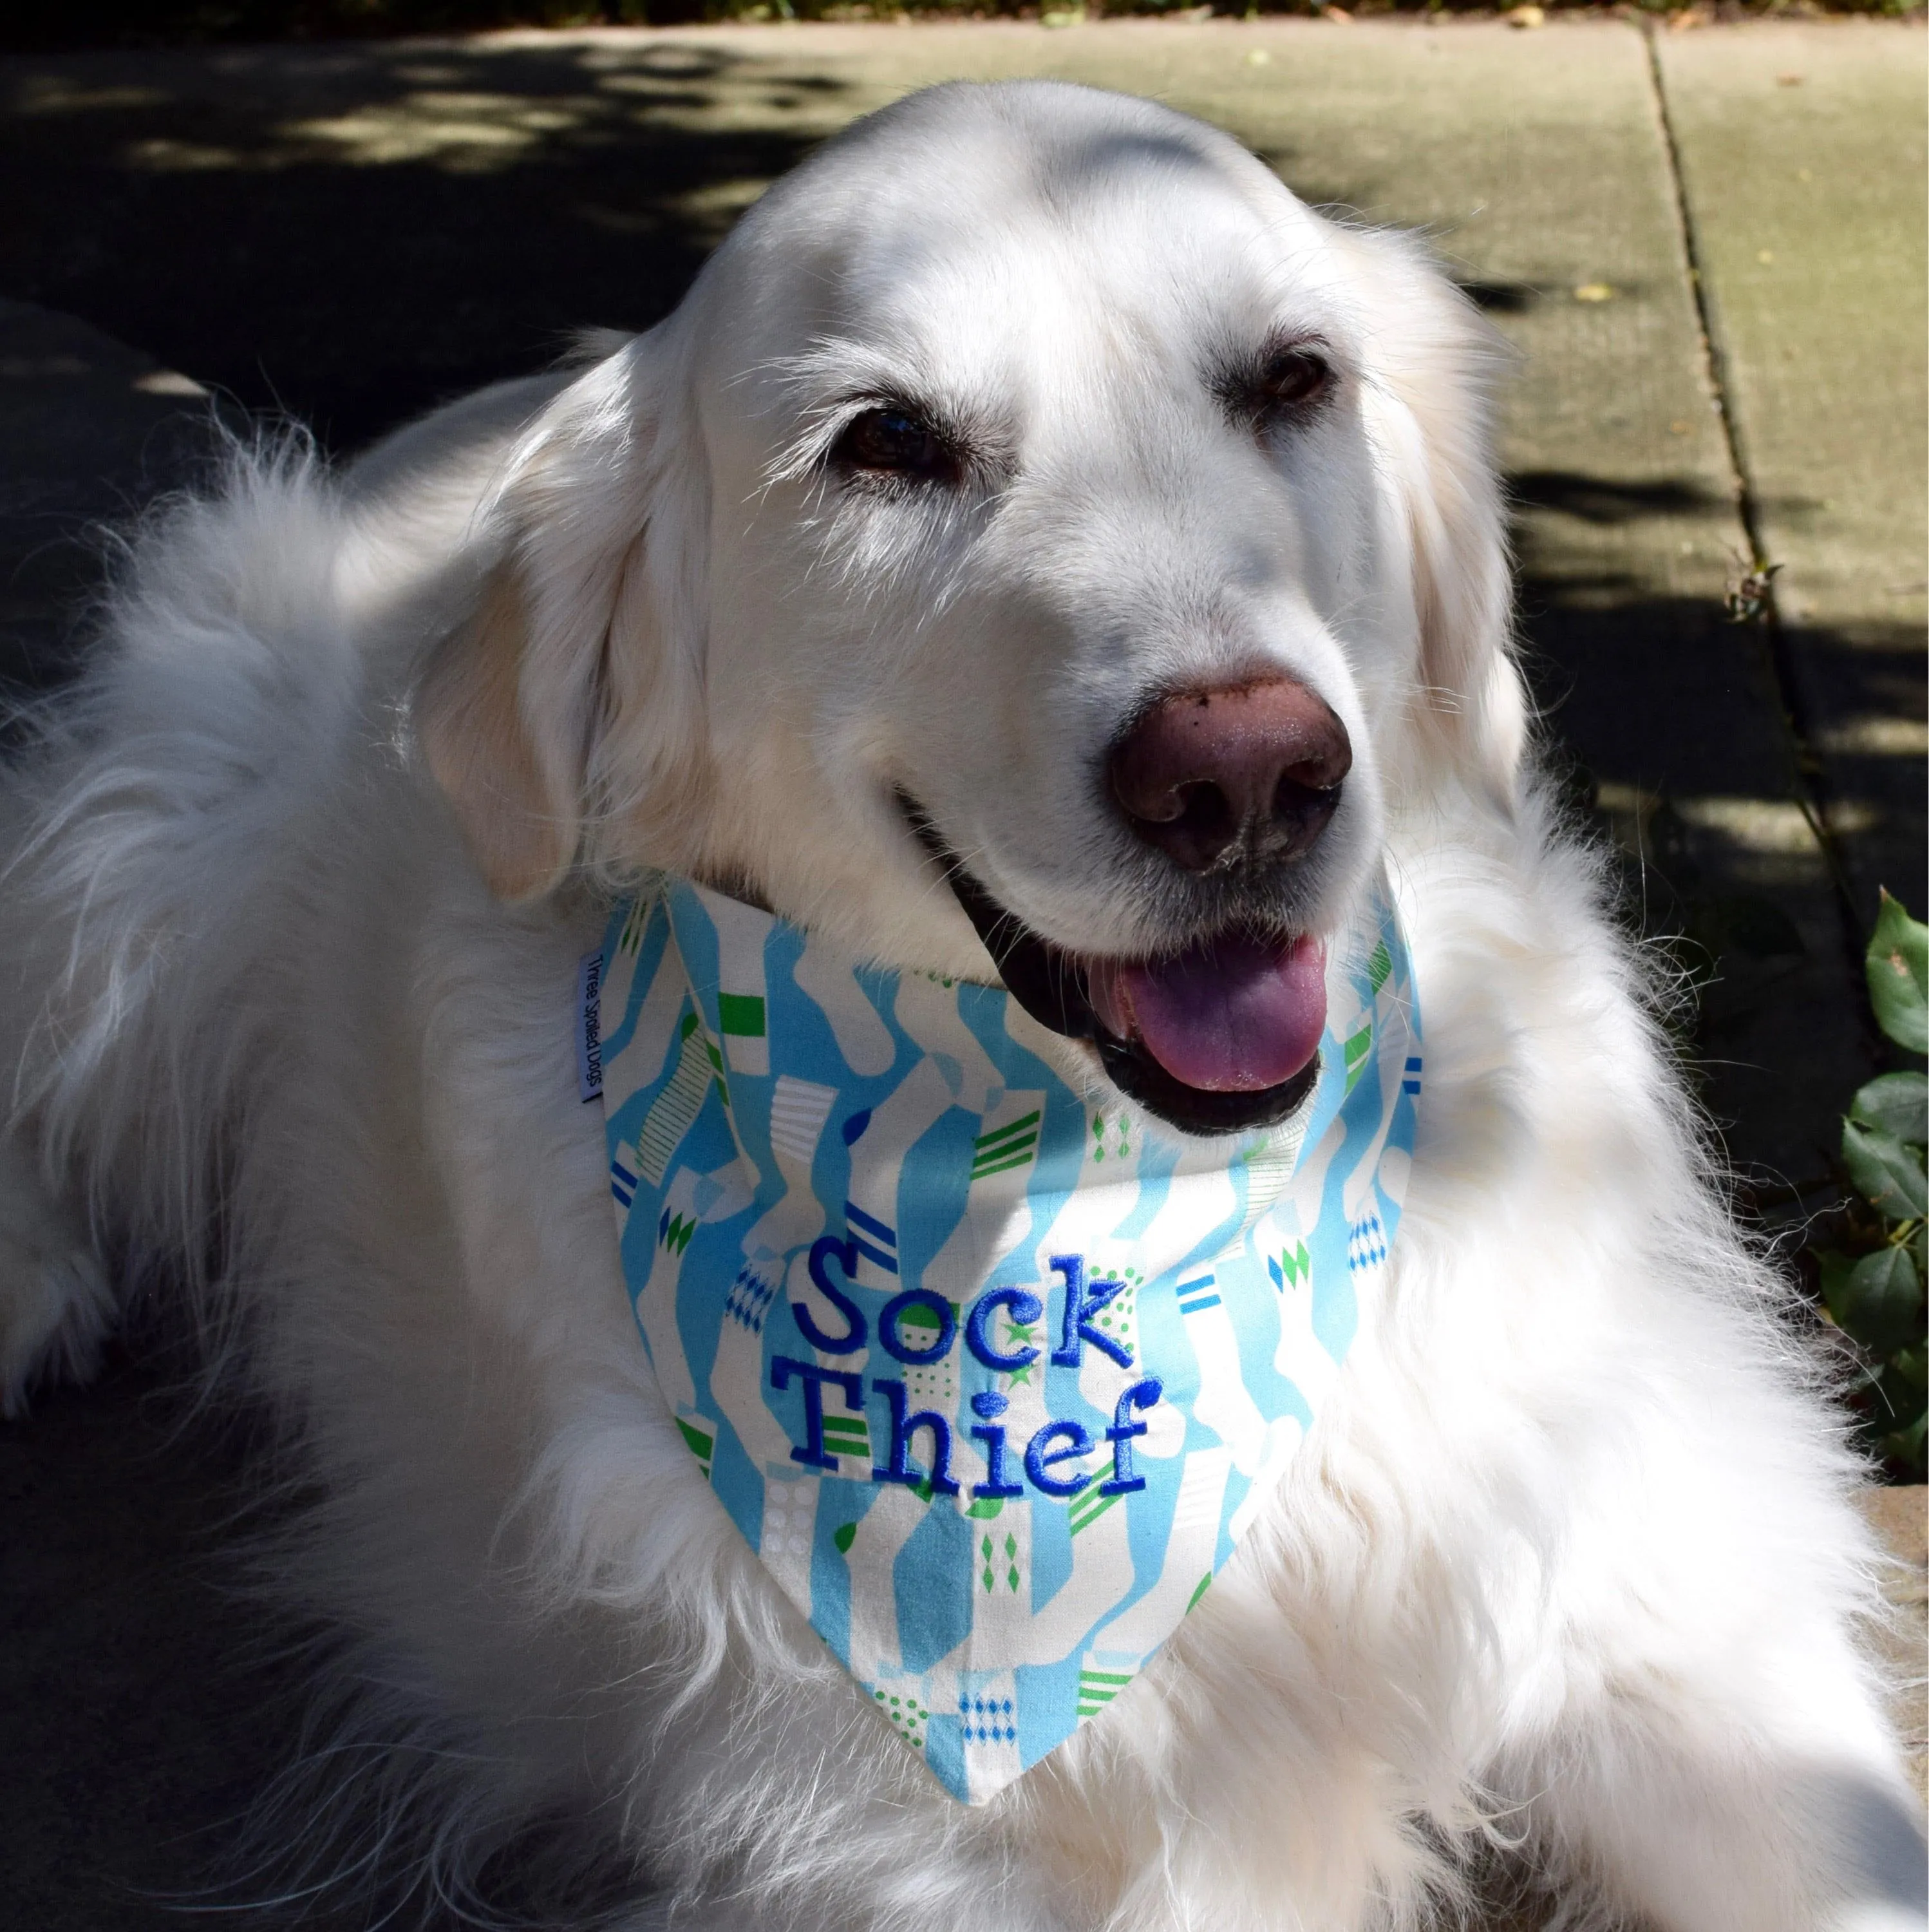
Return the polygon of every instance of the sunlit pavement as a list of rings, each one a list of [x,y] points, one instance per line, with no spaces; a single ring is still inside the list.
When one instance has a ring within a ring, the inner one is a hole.
[[[731,28],[0,60],[0,622],[11,670],[45,676],[61,656],[60,610],[93,567],[71,536],[193,466],[197,384],[249,410],[287,410],[345,450],[448,394],[542,362],[577,325],[645,326],[671,308],[702,256],[767,182],[855,115],[937,79],[1048,74],[1151,94],[1231,128],[1310,200],[1421,228],[1521,354],[1508,410],[1524,640],[1565,784],[1627,855],[1633,916],[1694,939],[1679,956],[1709,976],[1692,1046],[1731,1155],[1772,1218],[1827,1203],[1836,1117],[1877,1051],[1861,1014],[1859,946],[1879,885],[1925,900],[1925,40],[1919,26],[1833,20],[1659,34],[1556,17],[1543,28],[1358,22]],[[180,1594],[181,1537],[205,1472],[149,1466],[159,1502],[124,1504],[124,1589],[98,1546],[103,1485],[124,1482],[125,1445],[102,1441],[98,1418],[131,1411],[137,1376],[99,1397],[60,1400],[0,1459],[0,1480],[61,1532],[4,1606],[13,1660],[0,1711],[57,1710],[62,1672],[107,1672],[82,1700],[95,1714],[123,1698],[142,1738],[176,1700],[178,1795],[130,1786],[156,1815],[114,1827],[109,1745],[31,1794],[50,1871],[40,1924],[111,1932],[166,1916],[107,1882],[181,1883],[197,1852],[152,1846],[214,1814],[218,1766],[247,1758],[232,1712],[195,1701],[196,1646],[212,1641]],[[46,1603],[76,1596],[100,1612],[91,1632],[25,1634]],[[1727,621],[1757,557],[1781,566],[1758,616]],[[186,1647],[172,1689],[144,1682],[140,1659],[170,1643]]]

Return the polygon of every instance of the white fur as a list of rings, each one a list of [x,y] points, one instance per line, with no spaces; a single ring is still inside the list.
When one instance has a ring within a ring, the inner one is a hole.
[[[1146,104],[1060,87],[939,89],[860,124],[765,199],[663,326],[568,376],[487,392],[334,478],[296,447],[239,460],[223,493],[157,515],[114,590],[98,663],[13,784],[1,958],[18,1075],[0,1184],[0,1394],[83,1366],[103,1319],[100,1252],[124,1283],[162,1279],[194,1299],[214,1362],[280,1423],[288,1476],[317,1500],[271,1564],[283,1600],[337,1628],[336,1744],[418,1900],[464,1900],[491,1851],[547,1820],[616,1885],[615,1924],[1017,1932],[1411,1927],[1451,1912],[1482,1856],[1510,1846],[1589,1922],[1629,1912],[1676,1932],[1919,1924],[1915,1814],[1856,1626],[1874,1612],[1876,1553],[1848,1502],[1859,1472],[1765,1262],[1736,1233],[1595,871],[1532,781],[1484,396],[1493,351],[1480,323],[1408,244],[1324,223],[1221,136]],[[1356,770],[1296,920],[1333,931],[1384,856],[1408,923],[1427,1022],[1428,1092],[1394,1266],[1304,1454],[1205,1602],[1114,1708],[982,1810],[942,1796],[778,1594],[714,1504],[656,1396],[618,1277],[598,1119],[574,1092],[569,991],[613,881],[654,863],[734,884],[891,961],[988,976],[987,962],[890,803],[908,785],[1005,902],[1068,946],[1117,952],[1182,935],[1184,908],[1104,807],[1094,760],[1147,692],[1263,670],[1313,682],[1349,728]],[[957,493],[885,502],[840,487],[817,460],[852,407],[907,388],[971,427],[987,467]],[[1212,398],[1210,363],[1283,327],[1318,333],[1340,373],[1333,406],[1302,434],[1255,442]]]

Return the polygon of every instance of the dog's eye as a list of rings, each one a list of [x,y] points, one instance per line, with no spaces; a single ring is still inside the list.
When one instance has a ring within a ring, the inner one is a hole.
[[[1325,392],[1331,380],[1331,370],[1325,360],[1315,351],[1303,346],[1281,350],[1268,358],[1260,373],[1257,389],[1266,405],[1276,408],[1300,408],[1313,401]]]
[[[1262,432],[1305,416],[1320,403],[1333,385],[1332,368],[1317,345],[1302,343],[1275,348],[1245,375],[1227,381],[1219,392],[1230,414]]]
[[[831,450],[831,461],[849,470],[923,481],[947,480],[956,473],[957,460],[948,443],[930,424],[906,408],[886,405],[864,411],[847,425]]]

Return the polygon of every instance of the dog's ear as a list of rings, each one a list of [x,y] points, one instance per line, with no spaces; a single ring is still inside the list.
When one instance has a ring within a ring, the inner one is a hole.
[[[512,454],[479,526],[493,559],[470,614],[433,650],[416,691],[414,717],[420,747],[493,891],[507,901],[529,900],[554,888],[581,859],[596,857],[613,826],[635,833],[648,848],[653,812],[688,814],[703,780],[700,580],[690,553],[703,540],[708,488],[685,396],[669,374],[675,358],[658,332],[630,344],[571,383],[532,426]]]
[[[1503,503],[1493,446],[1494,390],[1512,361],[1510,347],[1412,238],[1394,233],[1342,230],[1342,243],[1363,290],[1362,312],[1370,318],[1367,409],[1369,425],[1400,498],[1412,560],[1412,590],[1420,638],[1418,706],[1413,722],[1422,754],[1444,762],[1469,787],[1509,811],[1517,798],[1529,734],[1526,689],[1512,651],[1511,584]]]

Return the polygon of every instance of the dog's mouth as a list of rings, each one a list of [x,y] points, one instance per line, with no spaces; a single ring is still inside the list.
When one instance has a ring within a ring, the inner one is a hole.
[[[1104,1072],[1122,1091],[1169,1123],[1191,1133],[1224,1133],[1272,1124],[1292,1114],[1316,1082],[1326,1010],[1324,947],[1310,935],[1281,935],[1269,940],[1228,932],[1200,941],[1176,955],[1141,962],[1081,956],[1065,951],[1031,929],[990,894],[948,845],[927,812],[901,791],[897,802],[919,843],[939,866],[1014,1000],[1048,1030],[1093,1044]]]

